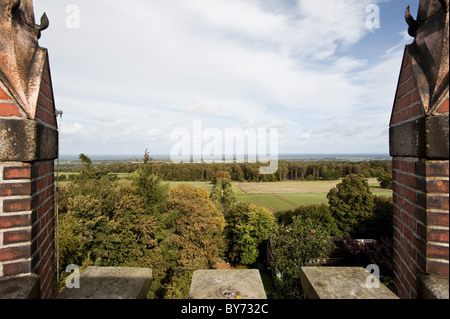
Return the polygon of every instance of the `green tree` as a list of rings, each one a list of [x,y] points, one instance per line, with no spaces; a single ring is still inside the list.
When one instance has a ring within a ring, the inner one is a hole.
[[[320,224],[327,232],[330,236],[334,236],[339,234],[339,229],[338,229],[336,221],[332,215],[328,205],[308,205],[299,207],[294,210],[279,212],[275,214],[279,222],[286,226],[293,222],[293,218],[297,216],[303,220],[310,219]]]
[[[136,187],[137,193],[141,198],[148,211],[158,217],[165,212],[167,201],[167,196],[169,189],[169,185],[161,183],[160,179],[153,171],[152,159],[149,155],[148,151],[146,150],[142,164],[132,177],[132,185]]]
[[[374,208],[373,213],[368,220],[365,229],[366,238],[373,238],[379,240],[383,238],[388,238],[392,239],[393,235],[393,201],[392,197],[380,196],[374,196]]]
[[[227,212],[226,219],[227,225],[225,232],[228,244],[228,255],[233,262],[246,265],[250,265],[256,262],[259,255],[259,247],[265,240],[269,239],[275,232],[277,228],[276,220],[273,214],[265,208],[258,207],[252,204],[242,203],[237,203],[231,210]]]
[[[331,241],[329,239],[329,235],[319,223],[308,218],[303,220],[300,216],[294,216],[292,223],[286,226],[281,226],[273,240],[274,246],[273,245],[274,260],[271,265],[274,272],[280,280],[279,290],[284,298],[302,298],[302,289],[300,283],[300,277],[301,267],[310,262],[326,257],[332,247]]]
[[[336,187],[331,189],[327,195],[331,212],[336,221],[342,236],[347,236],[358,237],[364,235],[364,228],[367,221],[372,215],[374,207],[374,199],[369,187],[367,179],[362,176],[354,174],[350,174],[343,179]]]
[[[393,180],[392,175],[387,173],[388,174],[384,174],[377,178],[378,182],[380,183],[380,187],[386,189],[392,189],[393,187]]]

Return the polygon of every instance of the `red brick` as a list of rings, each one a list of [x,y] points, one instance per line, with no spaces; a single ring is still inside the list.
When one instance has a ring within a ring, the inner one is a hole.
[[[39,106],[36,108],[36,112],[35,114],[36,118],[41,120],[44,121],[45,117],[45,112],[43,108]]]
[[[416,193],[414,191],[410,189],[406,189],[406,199],[412,203],[415,203],[416,201]],[[407,185],[410,186],[412,185]],[[410,211],[409,209],[408,211]]]
[[[20,112],[16,106],[14,104],[0,103],[0,116],[7,117],[15,116],[20,117],[22,116]]]
[[[408,92],[412,90],[417,87],[417,85],[415,80],[412,76],[410,79],[405,82],[406,90]],[[417,90],[416,91],[417,93]]]
[[[406,67],[402,69],[400,76],[400,78],[399,82],[402,83],[408,79],[412,74],[412,67],[409,65],[406,66]]]
[[[428,228],[427,231],[427,240],[430,241],[440,242],[447,243],[449,242],[449,230],[447,229],[440,229]]]
[[[438,209],[449,210],[449,197],[447,196],[427,196],[427,208],[430,209]]]
[[[406,161],[401,161],[400,163],[400,167],[402,171],[407,172],[408,172],[409,167],[409,163]]]
[[[409,106],[410,106],[411,102],[411,94],[407,94],[400,98],[399,98],[397,102],[398,108],[399,111],[403,110]]]
[[[449,175],[449,162],[447,161],[448,162],[432,163],[426,163],[425,168],[425,172],[426,176],[431,177],[448,177]]]
[[[0,86],[0,100],[11,100],[11,98]]]
[[[427,247],[427,257],[430,258],[442,259],[449,260],[449,247],[440,246],[436,245],[428,244]]]
[[[448,194],[449,192],[449,181],[447,180],[440,180],[442,181],[434,180],[429,180],[428,182],[427,180],[426,188],[427,192],[432,193],[443,193]]]
[[[25,183],[12,183],[0,184],[0,196],[5,196],[24,195],[29,195],[31,192],[31,185],[30,181]]]
[[[29,215],[15,215],[13,216],[0,216],[0,229],[6,229],[18,227],[22,227],[31,226],[31,216]]]
[[[49,85],[44,82],[41,82],[40,93],[44,94],[48,99],[52,100],[52,90]]]
[[[421,99],[420,98],[419,92],[417,89],[411,92],[411,101],[414,105],[415,102],[419,102],[419,103],[421,107],[421,109],[424,109],[422,103]]]
[[[4,180],[25,179],[30,179],[31,177],[31,167],[5,167],[4,169],[3,176]]]
[[[393,113],[392,116],[391,120],[391,124],[395,124],[400,122],[401,120],[401,113],[397,112],[398,113]]]
[[[428,225],[433,226],[441,226],[448,227],[449,225],[449,214],[447,213],[428,213],[427,216],[427,221]]]
[[[5,200],[3,206],[3,211],[6,212],[12,212],[29,211],[32,209],[31,206],[31,199],[16,199],[12,200]]]
[[[51,85],[51,81],[49,72],[47,68],[45,68],[43,73],[42,75],[42,79],[46,84],[50,86]]]
[[[3,272],[4,276],[15,276],[17,275],[30,273],[32,272],[31,267],[31,262],[29,261],[23,261],[21,262],[6,264],[3,267]]]
[[[3,233],[3,245],[7,245],[26,242],[31,241],[31,230],[11,230],[13,231],[8,231]]]
[[[427,273],[431,274],[435,274],[439,276],[448,277],[449,275],[449,265],[448,263],[438,262],[427,260],[427,270],[426,268]]]
[[[419,236],[423,238],[425,238],[427,233],[426,228],[425,226],[419,223],[417,223],[417,227],[416,231]]]
[[[397,91],[397,98],[401,97],[402,96],[408,91],[407,88],[407,83],[402,83],[404,84],[399,85]]]
[[[52,162],[41,162],[38,167],[39,167],[39,175],[42,176],[51,173],[53,173],[54,169],[54,163]]]
[[[0,262],[8,261],[12,261],[17,259],[28,258],[30,257],[31,248],[30,244],[25,246],[10,247],[4,248],[0,248]]]
[[[403,64],[402,65],[402,69],[407,68],[410,63],[410,57],[408,53],[405,53],[404,56]]]
[[[412,105],[408,110],[408,118],[411,118],[419,116],[424,114],[424,112],[423,108],[421,104],[414,104],[416,105]]]
[[[438,111],[439,113],[443,113],[447,112],[448,114],[449,110],[449,99],[446,99],[439,108]]]

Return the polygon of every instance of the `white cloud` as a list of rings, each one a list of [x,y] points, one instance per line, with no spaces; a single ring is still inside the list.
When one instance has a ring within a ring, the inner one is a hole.
[[[78,145],[76,153],[84,147],[106,153],[116,150],[141,152],[147,148],[160,152],[168,152],[167,139],[172,129],[179,127],[191,129],[193,120],[202,120],[203,125],[221,129],[236,127],[274,127],[282,129],[286,140],[281,143],[290,153],[299,139],[327,151],[327,146],[345,143],[365,128],[353,129],[354,123],[372,123],[376,134],[385,128],[399,67],[400,52],[406,37],[393,32],[402,39],[396,47],[387,47],[377,63],[352,51],[352,47],[367,36],[377,35],[365,26],[367,4],[378,4],[382,0],[298,0],[294,1],[230,0],[167,0],[129,1],[107,0],[94,1],[79,0],[81,29],[70,30],[65,27],[65,6],[72,1],[35,0],[35,9],[47,12],[52,26],[42,34],[41,44],[49,49],[56,100],[69,126],[62,134],[62,142]],[[321,132],[329,124],[325,118],[333,118],[328,136]],[[79,140],[68,138],[81,133]]]

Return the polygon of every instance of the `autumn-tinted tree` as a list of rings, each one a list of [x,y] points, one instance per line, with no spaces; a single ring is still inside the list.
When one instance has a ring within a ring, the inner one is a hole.
[[[136,189],[128,184],[116,184],[103,175],[99,178],[87,180],[82,176],[62,190],[61,195],[62,199],[61,204],[59,230],[59,249],[60,273],[64,273],[65,267],[69,264],[76,264],[83,268],[87,265],[108,266],[133,266],[148,267],[153,269],[154,287],[156,291],[159,281],[164,275],[163,259],[157,240],[159,231],[157,220],[146,212],[145,207],[140,197],[136,195]]]
[[[185,269],[193,270],[203,268],[208,268],[218,261],[223,247],[223,231],[225,224],[223,215],[214,205],[209,197],[209,193],[203,188],[185,184],[181,184],[173,188],[169,193],[169,198],[167,208],[171,211],[176,213],[176,218],[174,222],[174,228],[173,241],[179,249],[178,264]]]

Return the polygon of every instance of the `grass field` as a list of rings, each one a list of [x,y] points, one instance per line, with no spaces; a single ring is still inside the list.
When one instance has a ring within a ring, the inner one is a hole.
[[[300,206],[315,204],[329,204],[326,196],[330,189],[336,186],[341,181],[287,181],[285,182],[253,183],[249,182],[240,183],[238,182],[232,182],[232,189],[236,196],[237,200],[241,202],[252,203],[258,206],[266,208],[273,212],[285,210],[292,210]],[[368,180],[372,193],[379,196],[392,196],[392,191],[380,188],[379,184],[376,178],[370,178]],[[180,184],[187,184],[204,188],[210,193],[214,185],[210,182],[196,182],[184,181],[182,182],[167,182],[172,188]],[[128,179],[130,174],[126,173],[117,173],[120,182],[124,182]],[[61,173],[61,175],[72,175],[78,173]],[[60,186],[65,185],[70,182],[61,181]]]
[[[285,210],[291,210],[303,205],[322,204],[329,204],[326,196],[330,189],[336,186],[341,181],[289,181],[287,182],[259,183],[233,183],[233,190],[238,201],[255,204],[255,205],[266,208],[273,212]],[[392,191],[381,189],[375,177],[368,180],[372,193],[379,196],[392,196]]]

